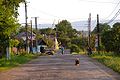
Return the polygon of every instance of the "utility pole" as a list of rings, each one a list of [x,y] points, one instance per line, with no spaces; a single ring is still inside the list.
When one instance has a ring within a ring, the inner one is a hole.
[[[89,13],[88,24],[88,44],[89,48],[90,46],[91,42],[90,44],[91,40],[90,38],[91,36],[91,13]]]
[[[82,35],[82,45],[83,51],[85,46],[84,41],[84,31],[82,29],[81,35],[82,33],[81,37]]]
[[[26,48],[25,49],[27,53],[29,53],[28,48],[29,48],[28,43],[28,33],[27,26],[28,28],[27,21],[28,17],[27,16],[27,2],[25,0],[24,4],[25,2],[25,23],[26,35]]]
[[[32,20],[30,21],[31,25],[31,47],[30,51],[33,52],[33,39],[32,36],[33,36],[32,32],[33,34],[32,29]]]
[[[99,15],[97,13],[97,33],[98,45],[97,50],[99,54],[100,52],[99,53],[100,50],[100,36],[99,23]]]
[[[58,30],[56,26],[56,39],[58,36]],[[60,18],[58,21],[58,25],[60,22]]]
[[[38,52],[37,45],[38,45],[38,41],[37,37],[38,33],[37,22],[37,18],[39,17],[32,17],[35,19],[35,23],[36,35],[36,40],[35,38],[36,42],[36,52]]]

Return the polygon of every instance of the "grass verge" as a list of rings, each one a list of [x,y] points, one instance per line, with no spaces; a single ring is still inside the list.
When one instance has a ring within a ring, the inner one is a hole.
[[[37,57],[39,55],[31,54],[27,54],[23,55],[12,55],[10,60],[6,60],[6,58],[4,58],[0,59],[0,71],[2,71],[7,70],[20,65],[26,63],[32,59]]]
[[[100,54],[96,53],[92,54],[91,57],[96,59],[100,62],[107,66],[115,71],[120,73],[120,56],[117,56],[113,53],[105,53],[101,52]]]

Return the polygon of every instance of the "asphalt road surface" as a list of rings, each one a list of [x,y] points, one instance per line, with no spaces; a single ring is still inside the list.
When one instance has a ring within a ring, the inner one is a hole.
[[[94,60],[84,55],[69,55],[71,54],[62,55],[58,54],[60,55],[46,56],[41,56],[36,59],[33,60],[26,64],[19,66],[21,67],[14,68],[10,70],[4,72],[0,72],[0,80],[120,80],[120,74],[117,73],[108,68]],[[80,64],[79,66],[75,66],[75,59],[78,58],[80,59]]]

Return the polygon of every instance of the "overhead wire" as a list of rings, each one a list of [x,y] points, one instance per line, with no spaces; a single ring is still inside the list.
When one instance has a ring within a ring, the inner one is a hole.
[[[113,10],[108,16],[108,17],[105,18],[105,20],[109,18],[114,12],[116,10],[120,3],[120,1],[119,1]]]
[[[45,15],[52,16],[53,17],[60,18],[60,17],[46,12],[44,11],[42,11],[33,7],[29,6],[31,8],[34,10],[35,10]]]
[[[120,13],[120,8],[117,13],[116,13],[112,19],[107,22],[108,24],[114,21]]]
[[[114,2],[105,2],[95,1],[91,0],[93,1],[89,0],[78,0],[81,1],[87,2],[91,2],[94,3],[92,2],[96,3],[100,3],[98,4],[102,3],[106,3],[113,4],[118,4]]]
[[[100,3],[107,3],[116,4],[115,8],[113,10],[109,15],[107,18],[111,16],[117,8],[119,6],[120,2],[120,0],[118,3],[112,2],[102,2],[96,1],[84,0],[80,0],[83,1],[91,2]],[[48,13],[40,10],[32,7],[30,5],[29,7],[33,8],[33,9],[38,11],[42,13],[43,14],[54,17],[58,18],[62,18],[61,17]],[[120,13],[120,9],[115,15],[108,23],[111,23],[114,19],[115,21],[115,19]],[[95,25],[96,21],[93,23],[91,24],[94,25]],[[71,19],[69,20],[73,20],[75,19]]]

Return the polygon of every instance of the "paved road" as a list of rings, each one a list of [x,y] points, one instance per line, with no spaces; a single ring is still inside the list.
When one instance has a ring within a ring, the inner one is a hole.
[[[70,55],[66,54],[68,55],[60,55],[46,56],[38,57],[38,58],[33,60],[28,63],[21,66],[13,69],[6,72],[4,72],[0,73],[0,80],[120,80],[120,75],[112,71],[111,69],[107,68],[94,60],[86,56],[82,55]],[[76,58],[80,58],[80,66],[74,66],[75,62],[74,62]]]

